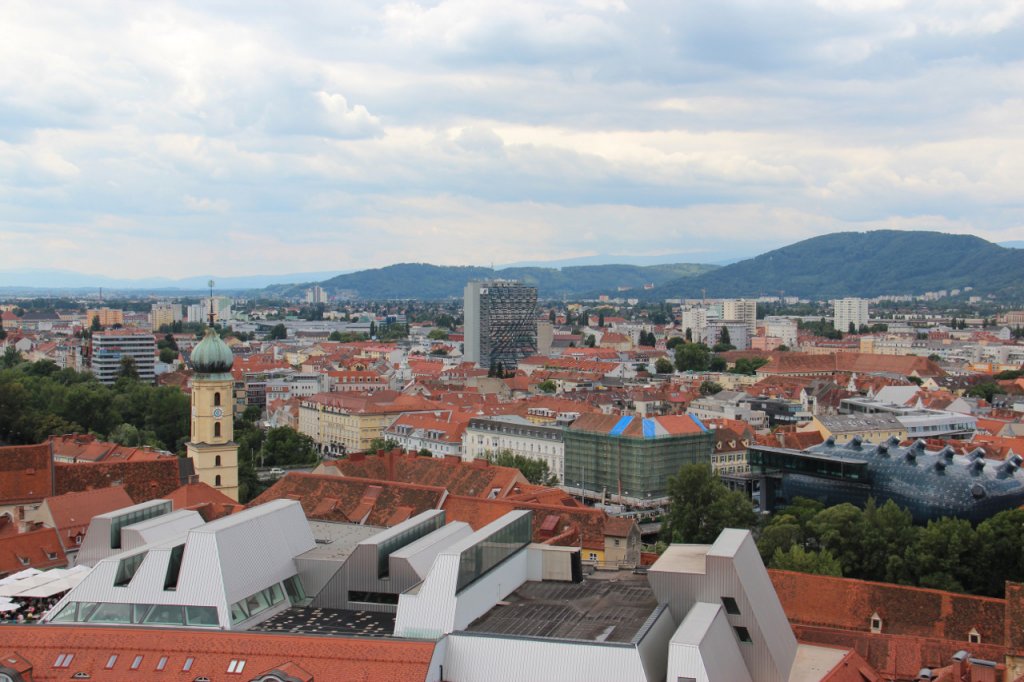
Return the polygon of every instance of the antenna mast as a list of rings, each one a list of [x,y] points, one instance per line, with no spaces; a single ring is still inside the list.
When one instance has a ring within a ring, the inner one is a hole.
[[[214,308],[213,289],[215,282],[211,278],[208,282],[208,286],[210,290],[209,305],[210,305],[209,316],[209,325],[212,329],[214,326]]]

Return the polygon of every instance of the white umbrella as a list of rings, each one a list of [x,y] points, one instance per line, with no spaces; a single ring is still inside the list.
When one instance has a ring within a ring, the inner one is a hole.
[[[65,577],[69,572],[64,569],[54,569],[49,571],[39,573],[23,579],[16,582],[0,586],[0,596],[20,596],[24,591]]]
[[[5,612],[18,610],[21,606],[19,604],[12,602],[7,602],[3,603],[0,603],[0,612]]]
[[[23,591],[18,593],[15,597],[22,598],[47,598],[63,592],[69,591],[74,585],[66,578],[61,578],[43,584],[27,588]]]
[[[32,568],[28,568],[4,578],[0,579],[0,585],[5,585],[43,573],[38,569]]]

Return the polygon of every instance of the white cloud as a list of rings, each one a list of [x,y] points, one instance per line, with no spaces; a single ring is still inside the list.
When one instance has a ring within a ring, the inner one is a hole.
[[[404,260],[483,263],[633,251],[721,253],[740,247],[768,248],[831,230],[903,226],[964,231],[1001,239],[1024,239],[1024,103],[1017,87],[1024,75],[1024,16],[1020,2],[836,0],[770,5],[749,2],[628,4],[617,0],[492,2],[296,3],[285,8],[237,2],[43,3],[13,0],[0,11],[0,236],[17,235],[24,264],[74,268],[75,260],[53,244],[86,244],[118,273],[177,276],[216,271],[232,274],[360,267]],[[209,257],[195,246],[213,235],[231,259]]]

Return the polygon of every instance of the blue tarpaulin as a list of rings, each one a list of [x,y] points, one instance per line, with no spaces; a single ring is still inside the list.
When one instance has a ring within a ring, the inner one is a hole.
[[[643,435],[645,439],[652,439],[656,437],[656,423],[651,419],[643,419],[642,422],[643,431]]]
[[[700,427],[702,431],[706,432],[710,430],[701,422],[699,418],[692,414],[690,414],[691,419]]]
[[[631,416],[624,416],[619,420],[610,432],[610,435],[617,436],[621,435],[630,424],[634,418]]]

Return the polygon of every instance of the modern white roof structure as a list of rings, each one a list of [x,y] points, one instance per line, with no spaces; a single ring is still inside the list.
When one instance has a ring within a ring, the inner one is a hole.
[[[98,561],[90,574],[49,612],[44,621],[102,624],[215,627],[227,630],[245,630],[304,598],[294,558],[316,546],[300,504],[293,500],[277,500],[172,534],[161,532],[158,540],[123,548],[121,552]],[[160,518],[151,518],[120,528],[122,539],[150,537],[154,530],[191,524],[176,513],[161,517],[171,523],[155,524]],[[100,524],[96,530],[109,534],[115,526]]]

